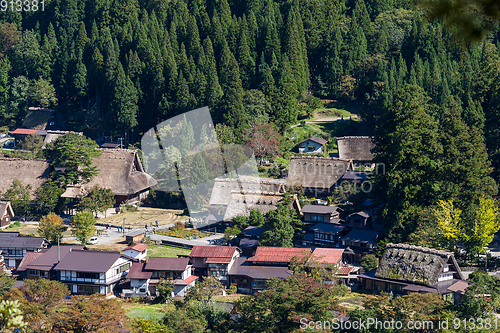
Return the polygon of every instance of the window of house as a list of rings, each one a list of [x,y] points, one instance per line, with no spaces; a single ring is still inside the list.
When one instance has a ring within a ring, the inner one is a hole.
[[[127,264],[120,266],[119,271],[121,273],[130,269],[131,265],[132,264],[128,263]]]
[[[77,272],[77,278],[92,279],[99,279],[99,273],[83,272]]]
[[[85,285],[78,285],[78,286],[77,290],[79,294],[89,294],[87,295],[98,293],[100,292],[100,290],[99,286]]]
[[[139,291],[141,293],[145,293],[146,291],[146,289],[144,288],[140,288]]]

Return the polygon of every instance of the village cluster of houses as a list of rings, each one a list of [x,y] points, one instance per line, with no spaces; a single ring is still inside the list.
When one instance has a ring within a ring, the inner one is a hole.
[[[337,279],[345,283],[359,281],[365,289],[390,291],[399,294],[410,292],[437,292],[459,302],[467,285],[452,253],[399,244],[389,244],[376,270],[359,274],[357,266],[363,256],[374,253],[382,228],[377,219],[377,213],[380,208],[368,195],[362,210],[346,216],[340,207],[325,205],[301,205],[295,194],[291,203],[304,223],[304,236],[297,240],[295,248],[261,247],[258,241],[265,227],[248,227],[238,235],[236,246],[194,246],[189,256],[176,258],[147,258],[147,246],[143,244],[132,245],[119,252],[89,250],[82,246],[49,246],[45,238],[23,236],[15,232],[0,232],[1,264],[23,278],[50,278],[66,284],[73,294],[118,293],[125,297],[138,296],[156,296],[156,284],[162,279],[170,280],[175,286],[173,295],[184,296],[200,277],[215,276],[227,287],[234,285],[240,293],[254,293],[265,288],[267,280],[274,278],[285,278],[291,275],[290,264],[294,257],[310,256],[309,265],[313,261],[321,265],[334,265]],[[309,153],[323,153],[326,140],[316,137],[312,137],[299,143],[298,151],[305,154],[291,158],[287,179],[270,179],[255,177],[219,178],[215,179],[204,227],[213,225],[230,226],[234,216],[249,215],[253,208],[265,213],[275,209],[286,193],[300,187],[307,196],[318,198],[330,195],[336,187],[343,183],[359,184],[368,180],[369,172],[359,170],[356,166],[363,165],[373,166],[373,138],[364,136],[337,137],[338,154],[327,157],[305,155]],[[136,150],[118,149],[101,148],[102,156],[93,160],[100,173],[87,185],[69,185],[62,196],[75,200],[87,194],[88,189],[96,185],[113,191],[117,203],[140,201],[157,182],[145,172]],[[32,186],[32,193],[47,180],[52,169],[47,160],[0,158],[0,168],[4,171],[0,182],[0,192],[8,189],[15,178]],[[41,128],[19,129],[13,132],[17,142],[33,132],[42,135],[47,143],[65,132],[49,128],[57,121],[54,114],[43,110],[31,110],[27,121],[46,123]],[[1,227],[9,224],[14,214],[9,203],[0,201]],[[137,237],[134,242],[142,241],[143,233],[139,230]]]
[[[286,278],[294,274],[290,269],[291,260],[302,259],[306,268],[328,265],[337,280],[343,283],[359,281],[363,289],[388,292],[401,295],[412,292],[431,293],[438,293],[455,302],[460,302],[468,285],[452,253],[444,251],[403,244],[388,244],[377,268],[359,275],[356,268],[346,264],[348,254],[344,248],[298,248],[258,247],[249,251],[233,246],[194,246],[189,255],[176,258],[147,257],[148,246],[144,244],[136,244],[128,247],[119,252],[90,250],[83,246],[64,245],[48,247],[45,238],[23,236],[16,232],[0,233],[1,250],[3,254],[0,264],[11,267],[22,278],[31,279],[46,278],[65,283],[72,294],[87,294],[100,293],[105,295],[118,294],[124,297],[140,297],[157,296],[156,284],[163,278],[175,286],[171,296],[184,296],[200,277],[215,276],[225,287],[236,286],[238,293],[252,294],[266,288],[267,280],[275,278]]]

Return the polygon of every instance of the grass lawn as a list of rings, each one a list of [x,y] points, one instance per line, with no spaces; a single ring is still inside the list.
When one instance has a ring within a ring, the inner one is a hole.
[[[151,255],[151,257],[166,257],[177,258],[177,255],[189,255],[191,251],[192,250],[188,249],[174,247],[162,245],[153,245],[148,248],[148,259]]]
[[[337,142],[332,138],[346,136],[354,136],[369,135],[370,131],[365,122],[354,119],[352,120],[336,121],[332,122],[318,123],[309,123],[295,127],[290,130],[290,135],[296,135],[295,143],[297,143],[314,135],[326,138],[326,139],[330,138],[328,146],[328,151],[332,153],[337,152]]]
[[[367,295],[354,292],[347,294],[346,296],[339,299],[339,305],[340,305],[348,309],[363,309],[363,302]]]
[[[157,318],[161,318],[169,307],[172,307],[172,305],[164,304],[143,304],[133,303],[129,304],[125,303],[123,307],[127,315],[128,316],[134,318],[141,318],[148,319]]]
[[[125,227],[144,227],[144,225],[149,225],[157,220],[159,221],[159,225],[168,225],[185,219],[185,216],[182,216],[182,210],[173,210],[150,208],[141,208],[137,211],[125,211],[118,214],[112,214],[105,218],[100,218],[98,222],[107,224],[110,223],[114,226],[118,225],[121,226],[125,217]]]

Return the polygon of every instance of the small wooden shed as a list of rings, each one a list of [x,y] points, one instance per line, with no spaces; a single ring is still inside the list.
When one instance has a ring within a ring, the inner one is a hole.
[[[127,234],[126,235],[126,242],[128,243],[132,242],[138,244],[138,243],[142,243],[144,240],[144,236],[145,232],[141,230],[137,230],[130,232]]]

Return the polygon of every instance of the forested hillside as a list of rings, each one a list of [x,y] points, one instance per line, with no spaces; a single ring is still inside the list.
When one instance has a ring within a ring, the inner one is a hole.
[[[389,230],[398,235],[395,240],[403,241],[418,228],[418,222],[422,209],[440,200],[454,200],[470,221],[481,196],[496,195],[500,171],[500,55],[499,28],[495,25],[486,39],[470,45],[438,22],[427,22],[423,10],[416,8],[410,0],[347,1],[339,0],[300,0],[288,1],[254,0],[140,1],[134,0],[46,0],[44,12],[0,12],[0,125],[12,129],[21,124],[29,106],[56,106],[83,129],[94,135],[130,133],[135,137],[162,121],[189,110],[208,105],[216,123],[226,125],[219,127],[219,134],[242,141],[244,128],[269,120],[281,132],[296,122],[302,107],[311,101],[311,96],[330,99],[357,100],[363,102],[362,117],[372,125],[378,148],[378,162],[385,163],[387,174],[379,179],[377,194],[379,201],[386,204],[383,214]]]

